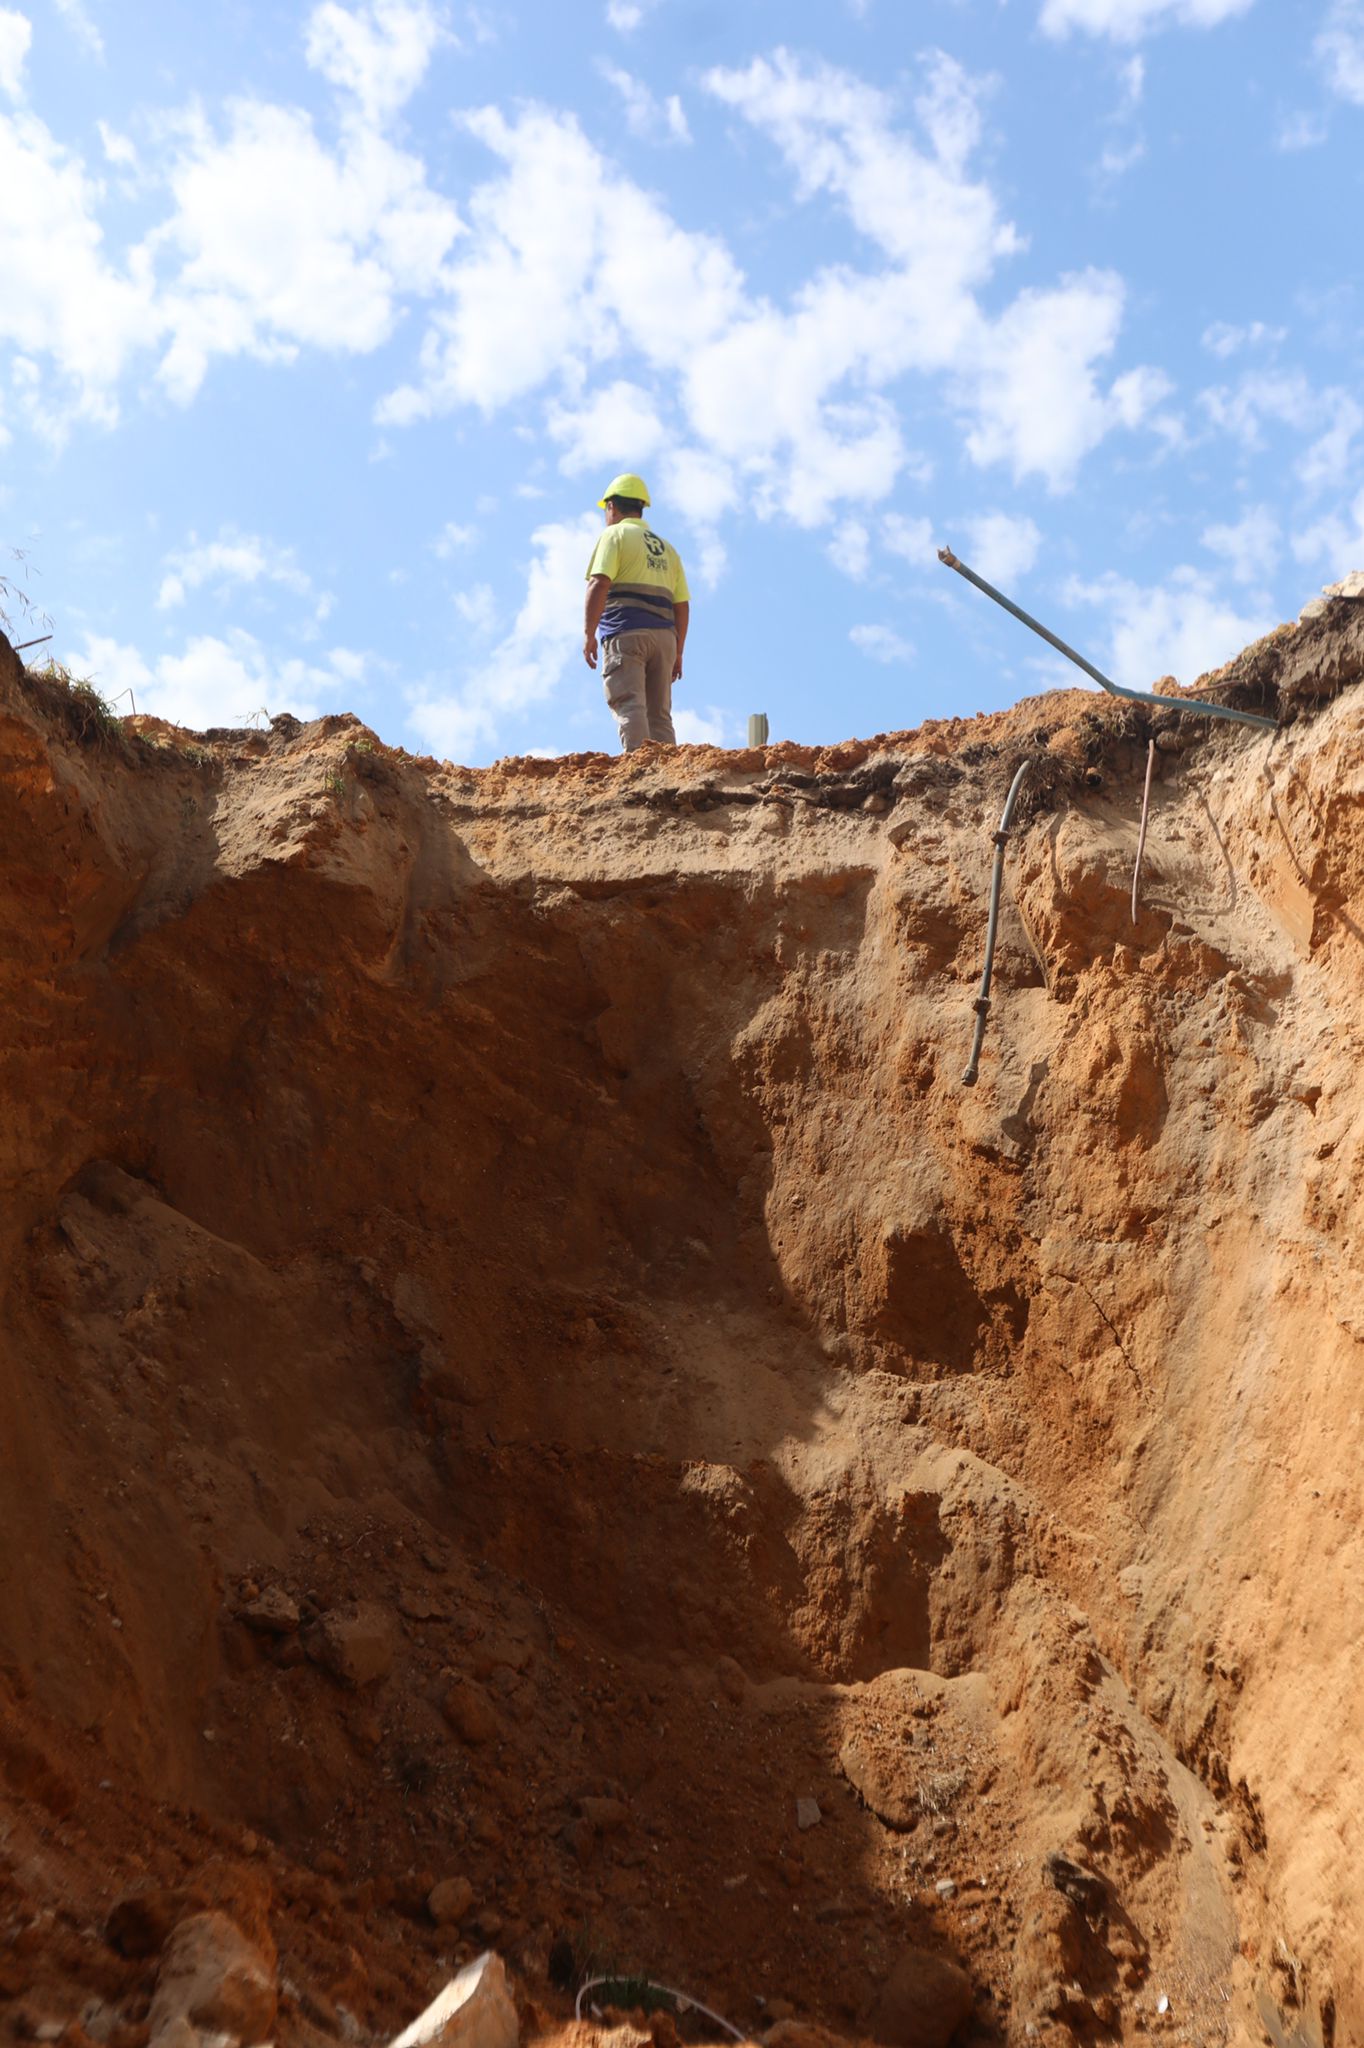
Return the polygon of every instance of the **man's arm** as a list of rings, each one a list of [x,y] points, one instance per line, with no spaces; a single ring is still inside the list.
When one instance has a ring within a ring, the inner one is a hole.
[[[673,681],[680,680],[683,674],[683,652],[689,625],[690,604],[688,600],[676,601],[674,608],[675,617],[676,651],[673,675]]]
[[[584,625],[584,658],[589,668],[596,669],[598,654],[598,629],[610,590],[612,578],[608,575],[600,574],[589,577],[586,590]]]

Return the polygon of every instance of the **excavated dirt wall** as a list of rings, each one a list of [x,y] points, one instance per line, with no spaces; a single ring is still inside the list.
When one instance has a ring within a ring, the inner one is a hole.
[[[1164,719],[1139,922],[1128,908],[1148,715],[1076,692],[864,744],[513,762],[477,774],[399,755],[349,718],[192,738],[146,719],[113,724],[0,649],[0,1286],[0,2028],[69,2021],[119,2048],[146,2040],[157,1944],[111,1941],[107,1913],[126,1894],[221,1904],[279,1957],[281,2043],[389,2038],[459,1961],[491,1942],[514,1966],[533,2026],[555,2024],[592,1967],[680,1981],[754,2032],[789,2014],[888,2043],[1120,2040],[1364,2044],[1360,1858],[1360,1136],[1364,608],[1346,601],[1243,655],[1223,686],[1289,721],[1275,739]],[[981,1084],[961,1087],[998,805],[1027,756]],[[936,1956],[966,1972],[969,2015],[926,1993]],[[447,1876],[472,1894],[453,1920],[427,1902]]]

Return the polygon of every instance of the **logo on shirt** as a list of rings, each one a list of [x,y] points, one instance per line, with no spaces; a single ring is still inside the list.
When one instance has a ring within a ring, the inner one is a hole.
[[[646,530],[644,538],[646,551],[652,563],[658,564],[663,561],[667,550],[667,544],[658,536],[651,531]]]

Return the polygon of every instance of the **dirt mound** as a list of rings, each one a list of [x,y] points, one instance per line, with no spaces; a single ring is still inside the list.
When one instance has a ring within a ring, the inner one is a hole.
[[[888,2043],[1128,2040],[1364,2044],[1364,1937],[1357,1902],[1361,1477],[1353,1443],[1364,1296],[1352,1209],[1362,1177],[1356,1075],[1364,932],[1360,607],[1346,600],[1240,657],[1220,686],[1287,719],[1274,741],[1071,692],[862,744],[507,762],[480,774],[403,756],[349,718],[190,737],[145,718],[111,726],[0,651],[2,1343],[0,1437],[0,2028],[136,2048],[223,1925],[277,1990],[279,2043],[387,2040],[481,1947],[508,1958],[531,2031],[569,2028],[583,1979],[679,1984],[735,2023],[813,2048],[820,2026]],[[961,1089],[996,817],[1013,768],[1029,759],[980,1086]],[[1128,905],[1148,736],[1162,735],[1139,922]],[[674,2048],[659,2013],[629,2036]]]

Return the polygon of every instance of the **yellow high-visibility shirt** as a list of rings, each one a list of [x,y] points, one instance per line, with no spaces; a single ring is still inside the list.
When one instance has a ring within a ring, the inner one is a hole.
[[[588,579],[602,574],[611,577],[611,587],[599,629],[603,640],[625,631],[644,629],[675,630],[675,603],[689,601],[689,590],[681,560],[675,549],[647,526],[641,518],[626,518],[605,529],[598,539],[586,572]]]

